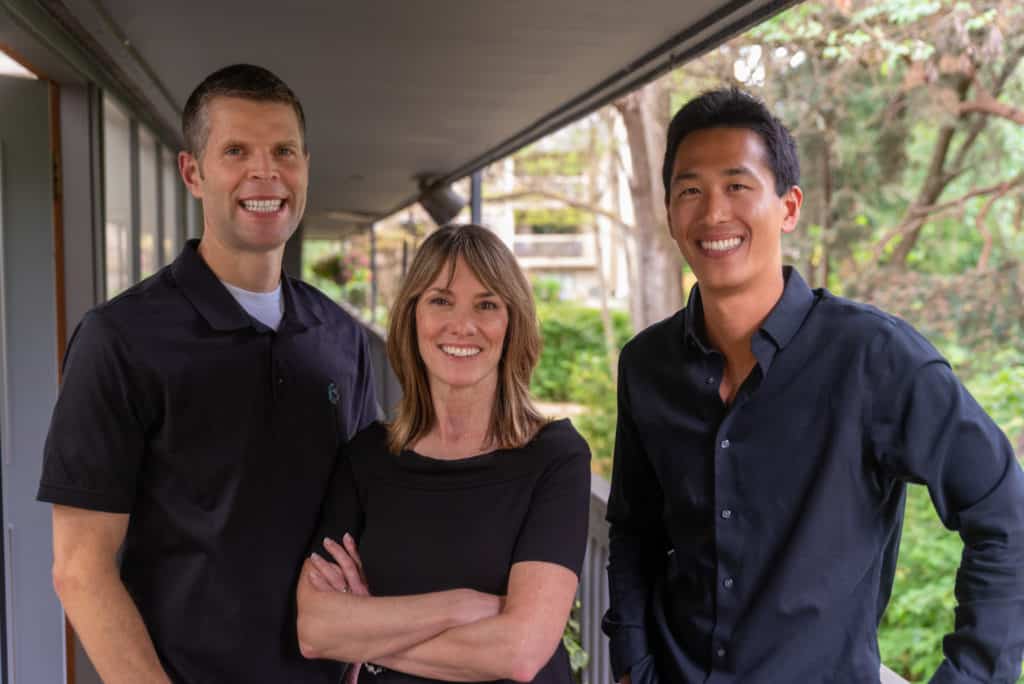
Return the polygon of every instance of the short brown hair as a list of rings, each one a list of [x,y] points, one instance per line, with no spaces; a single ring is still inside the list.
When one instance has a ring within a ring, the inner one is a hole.
[[[431,234],[419,248],[392,308],[387,341],[388,357],[404,392],[394,420],[388,427],[390,449],[397,452],[417,441],[434,427],[436,420],[425,365],[419,352],[416,324],[416,308],[419,298],[444,269],[453,277],[456,262],[461,257],[480,282],[505,303],[508,309],[508,324],[498,369],[497,389],[487,439],[498,448],[517,448],[527,443],[547,420],[534,408],[529,390],[530,377],[539,359],[541,342],[531,287],[511,252],[493,232],[478,225],[466,224],[446,226]]]
[[[303,146],[305,151],[306,129],[303,108],[293,91],[277,76],[265,68],[247,64],[235,64],[221,69],[207,76],[189,96],[182,114],[182,131],[187,151],[198,159],[204,150],[209,134],[207,108],[210,101],[217,97],[232,97],[264,102],[276,102],[292,106],[298,120]]]

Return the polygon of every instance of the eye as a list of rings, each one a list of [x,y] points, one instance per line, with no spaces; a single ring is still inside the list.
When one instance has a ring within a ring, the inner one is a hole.
[[[678,196],[683,197],[691,197],[696,196],[700,194],[700,190],[696,187],[691,186],[689,187],[684,187],[679,190]]]
[[[242,147],[235,145],[226,147],[224,153],[228,156],[240,156],[242,153]]]
[[[732,183],[727,186],[727,190],[730,192],[734,192],[742,190],[748,189],[748,186],[740,183]]]
[[[488,310],[495,310],[499,309],[498,303],[492,300],[482,300],[478,305],[481,309]]]
[[[282,146],[278,148],[277,153],[279,156],[286,157],[293,157],[297,154],[293,147],[286,146]]]
[[[439,295],[437,295],[432,297],[427,300],[428,304],[438,306],[442,306],[447,305],[450,303],[448,299]]]

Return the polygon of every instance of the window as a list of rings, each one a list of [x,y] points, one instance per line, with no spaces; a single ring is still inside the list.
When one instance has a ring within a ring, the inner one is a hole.
[[[159,217],[158,191],[158,173],[157,144],[153,135],[144,126],[138,125],[139,181],[139,222],[140,278],[144,278],[154,273],[161,265],[160,252]]]
[[[132,259],[134,246],[131,225],[132,212],[131,141],[131,122],[125,111],[106,95],[103,100],[105,231],[106,293],[108,298],[113,297],[133,283]]]
[[[182,183],[179,178],[176,155],[170,148],[163,147],[161,155],[162,174],[161,179],[163,190],[162,194],[163,208],[163,263],[168,263],[174,260],[183,246],[184,224],[181,214],[182,200]]]

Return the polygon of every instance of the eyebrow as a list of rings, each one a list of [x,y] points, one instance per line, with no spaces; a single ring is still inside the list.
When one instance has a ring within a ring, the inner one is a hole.
[[[728,177],[742,175],[755,176],[754,172],[746,166],[741,165],[739,166],[727,168],[720,172],[720,175]],[[698,178],[699,174],[693,171],[682,171],[673,177],[672,184],[684,180],[692,180]]]
[[[437,292],[443,294],[454,294],[453,291],[446,287],[431,287],[426,290],[426,292]],[[492,291],[484,291],[474,295],[474,298],[483,298],[496,296]]]

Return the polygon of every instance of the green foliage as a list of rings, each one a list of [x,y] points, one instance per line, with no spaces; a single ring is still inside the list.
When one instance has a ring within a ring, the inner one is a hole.
[[[531,147],[515,156],[517,173],[527,176],[578,176],[584,173],[584,153],[580,150],[558,151],[536,151]]]
[[[594,470],[606,477],[610,477],[617,415],[617,396],[616,385],[610,371],[610,366],[606,355],[589,353],[581,355],[570,376],[570,395],[574,401],[586,406],[587,411],[574,420],[575,426],[590,445]]]
[[[561,300],[562,283],[556,278],[544,277],[539,277],[532,280],[532,288],[536,301],[542,303],[555,303]]]
[[[599,310],[574,304],[539,302],[538,309],[543,346],[539,363],[532,380],[531,389],[535,396],[542,400],[563,402],[573,400],[570,389],[570,380],[576,364],[586,355],[603,355],[605,351],[603,330]],[[611,313],[616,347],[620,348],[631,335],[629,317],[624,312],[616,311]]]
[[[891,599],[883,619],[879,634],[879,644],[882,660],[887,666],[914,681],[928,678],[942,662],[941,637],[952,630],[954,612],[953,584],[963,546],[959,537],[943,527],[934,511],[926,489],[917,485],[909,487],[900,556]]]
[[[517,232],[529,232],[535,234],[578,234],[580,225],[589,225],[588,217],[581,211],[571,208],[531,208],[529,209],[516,209],[514,213]]]
[[[579,615],[581,608],[581,604],[578,598],[575,602],[563,634],[562,642],[568,654],[571,668],[575,681],[580,682],[582,670],[589,664],[589,656],[582,646]]]

